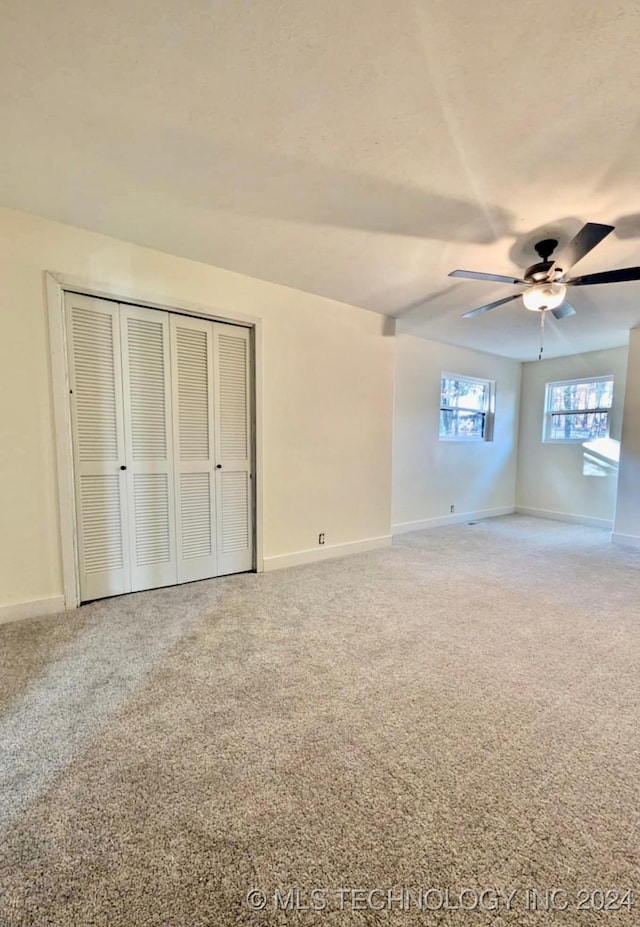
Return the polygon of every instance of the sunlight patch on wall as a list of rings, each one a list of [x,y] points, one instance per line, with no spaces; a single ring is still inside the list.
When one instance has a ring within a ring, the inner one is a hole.
[[[609,437],[602,437],[583,443],[583,476],[605,477],[617,474],[620,452],[620,441]]]

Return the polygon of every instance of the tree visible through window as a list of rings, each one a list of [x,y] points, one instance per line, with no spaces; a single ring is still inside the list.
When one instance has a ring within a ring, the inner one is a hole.
[[[490,418],[492,407],[493,385],[492,381],[476,379],[449,374],[443,374],[441,379],[440,438],[452,440],[491,440],[491,425]]]
[[[546,387],[544,441],[581,442],[607,437],[609,433],[609,413],[613,397],[613,377],[609,376],[583,380],[565,381],[548,383]]]

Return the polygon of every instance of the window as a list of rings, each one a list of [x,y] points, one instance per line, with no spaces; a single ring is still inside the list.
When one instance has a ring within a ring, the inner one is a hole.
[[[613,395],[613,376],[607,376],[581,380],[575,380],[547,383],[546,389],[543,440],[547,442],[584,442],[609,436],[609,413],[611,408]]]
[[[492,426],[495,385],[492,381],[460,376],[456,374],[443,373],[441,380],[440,424],[439,435],[442,440],[477,441],[485,441],[492,440]]]

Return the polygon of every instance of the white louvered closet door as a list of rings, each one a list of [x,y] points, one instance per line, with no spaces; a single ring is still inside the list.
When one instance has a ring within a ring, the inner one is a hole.
[[[218,575],[252,570],[253,565],[253,543],[251,461],[251,427],[249,330],[222,323],[212,323],[214,344],[214,419],[215,429]]]
[[[67,293],[65,297],[65,306],[75,488],[80,591],[82,601],[128,592],[130,588],[126,493],[126,472],[120,469],[125,460],[119,318],[119,305],[108,301]]]
[[[253,569],[253,496],[251,476],[252,442],[249,331],[243,328],[95,298],[65,294],[65,308],[69,369],[81,601]]]
[[[127,495],[131,580],[131,590],[135,591],[178,583],[177,572],[171,395],[169,317],[167,312],[121,304],[120,312],[124,408],[124,425],[127,466]]]
[[[213,323],[201,319],[172,315],[170,321],[171,337],[176,524],[178,582],[185,582],[217,576],[214,459],[213,393]]]

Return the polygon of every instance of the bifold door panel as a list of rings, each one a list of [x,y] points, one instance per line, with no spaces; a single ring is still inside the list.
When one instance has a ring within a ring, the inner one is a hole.
[[[75,295],[67,298],[67,337],[77,522],[77,538],[81,593],[84,600],[127,592],[131,590],[126,474],[121,468],[126,458],[124,432],[119,308],[117,304]]]
[[[183,582],[218,575],[216,550],[215,511],[215,460],[213,414],[213,344],[212,323],[204,320],[173,316],[171,322],[172,356],[174,360],[173,418],[176,425],[174,447],[174,466],[176,475],[178,566],[179,581]]]
[[[214,417],[218,458],[216,471],[216,497],[219,501],[217,516],[217,536],[219,540],[218,562],[220,575],[250,570],[252,561],[252,515],[250,477],[251,461],[250,399],[249,390],[249,343],[247,330],[216,323],[213,329],[215,365],[215,412]]]
[[[249,332],[240,327],[66,293],[66,320],[76,498],[78,553],[81,601],[253,569]]]
[[[120,305],[120,322],[123,380],[123,404],[127,501],[131,579],[131,591],[135,591],[174,584],[178,581],[175,536],[175,505],[174,492],[169,329],[169,314],[156,310]]]

